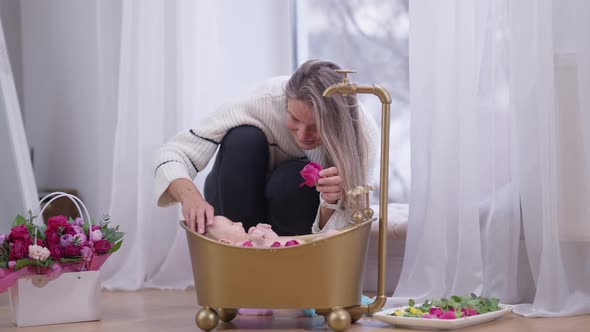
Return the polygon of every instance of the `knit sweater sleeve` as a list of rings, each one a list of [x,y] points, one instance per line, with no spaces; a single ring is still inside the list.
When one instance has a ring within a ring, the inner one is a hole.
[[[280,132],[284,126],[284,121],[286,106],[286,100],[282,91],[282,79],[265,83],[264,89],[259,89],[258,93],[249,98],[222,106],[219,110],[210,114],[191,129],[179,133],[171,140],[159,148],[155,157],[155,191],[158,206],[167,206],[177,201],[166,191],[172,181],[181,178],[194,179],[198,173],[205,168],[217,149],[226,133],[232,128],[243,125],[250,125],[255,126],[262,130],[270,143],[275,143]]]
[[[380,139],[380,131],[372,116],[365,110],[367,109],[361,107],[363,118],[363,129],[367,136],[368,142],[368,151],[367,178],[368,184],[377,184],[378,179],[377,168],[378,170]],[[319,207],[316,216],[316,218],[312,226],[312,233],[319,233],[328,230],[336,230],[349,225],[353,211],[340,209],[335,210],[331,217],[328,220],[323,228],[319,227],[320,212]]]

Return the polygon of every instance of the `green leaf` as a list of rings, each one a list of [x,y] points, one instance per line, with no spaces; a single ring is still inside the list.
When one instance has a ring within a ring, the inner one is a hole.
[[[85,222],[82,227],[85,234],[88,234],[90,226],[89,227],[88,223]]]
[[[28,213],[29,218],[26,220],[30,223],[33,224],[34,219],[38,218],[36,217],[38,216],[34,216],[32,210],[30,209],[29,208]]]
[[[467,301],[467,304],[469,308],[475,308],[480,304],[480,300],[474,299],[472,300]]]
[[[490,304],[489,302],[490,309],[494,310],[494,311],[499,309],[498,307],[500,300],[497,298],[492,298],[490,299],[489,300]]]
[[[45,238],[45,231],[46,227],[44,225],[42,226],[38,226],[33,224],[29,222],[28,222],[25,224],[30,233],[31,237],[35,238],[35,232],[36,234],[38,239],[44,240]]]
[[[427,311],[431,308],[432,304],[431,302],[430,304],[427,298],[420,308],[418,309],[424,310],[422,311]]]
[[[27,219],[21,215],[19,215],[21,214],[17,215],[13,222],[12,227],[14,227],[22,225],[27,223]]]
[[[70,258],[64,258],[60,259],[60,263],[61,263],[78,262],[82,260],[82,258],[80,257],[74,257]]]
[[[104,238],[109,241],[113,243],[117,242],[123,238],[124,234],[123,232],[113,231],[108,231],[107,233],[106,231]]]
[[[415,301],[414,299],[410,299],[409,301],[409,305],[410,307],[414,307],[415,305]]]
[[[123,242],[123,240],[120,240],[120,241],[114,244],[112,248],[107,252],[109,253],[113,253],[119,250]]]
[[[0,261],[0,268],[8,268],[8,262],[6,261]]]
[[[17,261],[16,260],[16,264],[14,270],[16,271],[28,266],[31,265],[32,261],[29,259],[21,259]]]
[[[46,235],[45,234],[47,228],[46,225],[43,224],[43,225],[36,226],[38,233],[38,237],[44,240],[46,239]]]
[[[446,303],[441,300],[433,300],[432,305],[436,307],[441,308],[445,305],[445,304]]]
[[[99,218],[99,222],[102,228],[102,226],[107,226],[110,222],[110,216],[108,214],[104,214]]]
[[[8,246],[8,242],[7,244],[6,242],[4,247],[0,247],[0,262],[6,262],[6,264],[9,260],[9,253],[7,248]]]
[[[462,302],[465,302],[472,299],[471,295],[464,295],[466,296],[461,296]]]
[[[43,267],[48,267],[54,262],[50,260],[40,261],[36,260],[32,260],[30,265],[33,265]]]
[[[458,296],[453,296],[450,298],[456,302],[460,303],[462,300],[462,298]]]

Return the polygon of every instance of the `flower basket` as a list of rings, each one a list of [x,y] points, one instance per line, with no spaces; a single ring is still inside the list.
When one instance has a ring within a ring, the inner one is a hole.
[[[35,222],[36,217],[29,210],[29,219],[18,215],[12,225],[10,234],[0,236],[0,293],[8,290],[13,321],[17,326],[30,326],[99,320],[101,316],[100,301],[100,282],[99,269],[113,252],[121,247],[123,234],[117,227],[110,227],[109,216],[102,217],[98,224],[92,221],[87,209],[78,197],[57,191],[42,198],[40,203],[47,202],[39,215],[43,215],[43,211],[53,201],[62,197],[69,198],[77,208],[81,217],[74,220],[65,216],[57,216],[48,219],[47,226],[41,222]]]

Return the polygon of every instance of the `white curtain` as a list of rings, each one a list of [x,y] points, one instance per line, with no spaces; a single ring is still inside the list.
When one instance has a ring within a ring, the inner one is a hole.
[[[590,313],[590,152],[590,94],[590,27],[587,18],[590,13],[590,2],[583,0],[534,0],[438,1],[418,0],[410,2],[410,78],[412,125],[412,187],[407,245],[400,282],[389,304],[398,304],[410,298],[421,300],[471,292],[500,298],[503,303],[518,303],[515,312],[527,316],[564,316]]]
[[[202,30],[215,19],[215,11],[208,10],[207,15],[191,16],[200,13],[188,2],[148,1],[133,0],[123,2],[117,116],[110,215],[126,233],[125,242],[120,252],[112,256],[102,270],[103,286],[110,289],[138,289],[146,287],[171,288],[185,288],[193,284],[186,244],[176,224],[179,218],[177,209],[160,209],[155,206],[153,194],[153,167],[152,162],[155,150],[181,128],[182,124],[192,120],[188,112],[195,109],[199,91],[198,83],[214,82],[214,77],[207,68],[217,64],[207,58],[207,52],[195,53],[196,35],[200,37],[199,43],[207,44],[215,54],[215,37]],[[201,65],[205,65],[200,78],[193,73]],[[209,109],[213,107],[203,102],[203,109]],[[212,36],[211,40],[204,40],[207,36]],[[195,91],[187,91],[190,86]]]
[[[263,0],[241,3],[231,1],[155,0],[124,0],[122,4],[122,20],[117,112],[110,213],[114,224],[119,224],[126,237],[120,251],[112,256],[102,269],[103,287],[110,289],[133,290],[144,288],[183,289],[194,284],[184,231],[177,225],[181,217],[178,207],[157,208],[153,187],[154,179],[153,156],[158,147],[182,130],[187,130],[201,118],[223,103],[244,94],[258,83],[271,76],[288,74],[291,70],[289,30],[289,3],[276,3],[270,0]],[[201,188],[212,162],[198,177],[196,183]]]
[[[18,214],[24,214],[29,209],[37,210],[36,206],[38,201],[37,190],[29,153],[29,148],[23,124],[22,115],[19,105],[15,87],[15,83],[12,72],[2,23],[0,20],[0,153],[2,160],[0,167],[0,209],[3,219],[0,223],[0,234],[4,234],[9,232],[13,218]]]

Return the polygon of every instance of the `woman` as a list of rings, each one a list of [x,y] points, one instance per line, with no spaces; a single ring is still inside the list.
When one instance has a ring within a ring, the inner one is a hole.
[[[248,98],[223,106],[195,127],[176,136],[158,150],[155,171],[158,205],[164,206],[177,202],[181,203],[183,216],[192,229],[202,233],[213,220],[214,214],[220,214],[234,220],[241,220],[247,229],[261,222],[270,224],[279,235],[298,235],[343,227],[347,224],[351,211],[346,202],[345,191],[357,185],[366,184],[374,165],[379,132],[371,116],[358,106],[356,96],[342,96],[322,97],[324,90],[331,85],[342,81],[342,75],[334,71],[340,66],[328,61],[310,60],[301,65],[290,78],[282,77],[270,79]],[[310,161],[324,165],[315,188],[298,186],[303,180],[298,172]],[[219,148],[216,161],[205,183],[205,199],[191,181],[207,164]]]

